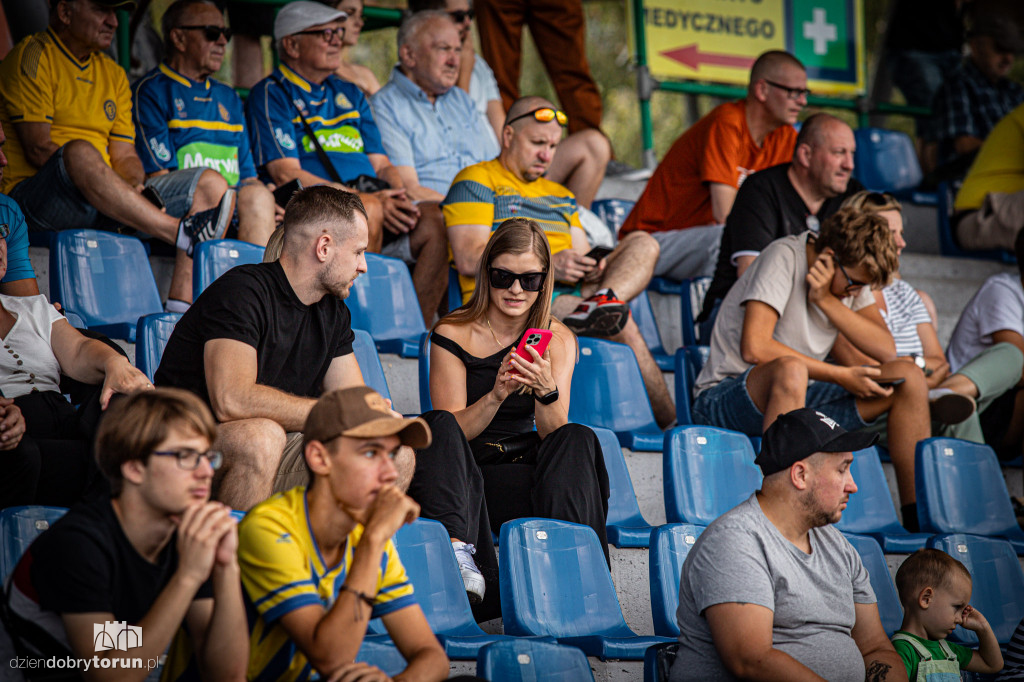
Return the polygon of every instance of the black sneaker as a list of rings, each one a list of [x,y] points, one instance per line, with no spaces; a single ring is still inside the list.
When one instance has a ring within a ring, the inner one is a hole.
[[[235,193],[234,189],[228,189],[217,207],[200,212],[184,218],[180,221],[177,242],[178,248],[183,248],[188,256],[192,257],[196,245],[206,241],[223,238],[227,231],[234,213]]]
[[[606,337],[613,336],[622,331],[628,321],[630,312],[628,304],[618,299],[610,288],[604,288],[590,297],[582,301],[574,311],[563,319],[563,323],[579,336],[587,336]]]

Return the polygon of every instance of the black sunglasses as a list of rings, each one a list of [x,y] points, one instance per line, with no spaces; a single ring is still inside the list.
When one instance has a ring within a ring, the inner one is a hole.
[[[533,292],[540,291],[544,283],[547,273],[542,272],[515,273],[502,269],[492,267],[488,269],[490,285],[495,288],[500,289],[509,289],[517,279],[524,291]]]
[[[455,23],[460,23],[464,22],[468,18],[471,22],[475,16],[473,8],[468,10],[459,10],[448,12],[449,15]]]
[[[216,42],[222,34],[227,42],[231,40],[233,30],[229,27],[223,27],[212,25],[207,25],[203,26],[197,25],[191,25],[187,26],[179,26],[175,28],[186,30],[202,30],[204,39],[210,42]]]

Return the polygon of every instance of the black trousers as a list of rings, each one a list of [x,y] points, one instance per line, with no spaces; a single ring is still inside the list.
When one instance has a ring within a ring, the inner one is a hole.
[[[475,558],[486,582],[485,601],[473,608],[478,621],[500,616],[497,558],[492,535],[505,521],[528,516],[546,517],[587,525],[595,530],[608,559],[606,524],[609,483],[600,445],[595,434],[585,426],[568,424],[551,433],[539,444],[535,464],[503,464],[480,467],[454,416],[445,411],[433,411],[421,415],[431,427],[433,438],[431,446],[417,452],[417,465],[408,494],[420,504],[422,517],[442,522],[451,537],[476,545]]]

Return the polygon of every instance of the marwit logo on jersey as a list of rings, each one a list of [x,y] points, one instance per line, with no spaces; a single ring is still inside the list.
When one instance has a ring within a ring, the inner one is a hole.
[[[155,138],[150,138],[149,143],[154,155],[160,160],[165,162],[171,159],[171,154],[167,146]]]
[[[321,145],[326,151],[343,152],[362,152],[364,148],[364,143],[359,130],[352,126],[342,126],[337,128],[316,131],[316,135]],[[309,136],[305,135],[302,139],[302,144],[305,151],[310,152],[314,151],[314,146]]]
[[[281,128],[275,128],[274,131],[275,137],[279,144],[286,149],[292,150],[296,148],[295,142],[291,136],[283,131]]]
[[[199,142],[194,142],[178,150],[178,160],[180,169],[201,168],[208,168],[218,171],[233,187],[239,180],[239,164],[237,148],[221,145]]]

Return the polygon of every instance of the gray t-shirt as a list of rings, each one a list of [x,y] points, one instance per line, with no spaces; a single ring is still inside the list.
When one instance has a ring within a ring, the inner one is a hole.
[[[713,328],[709,358],[696,382],[697,393],[702,392],[727,378],[740,375],[751,366],[741,356],[741,341],[747,301],[757,300],[770,306],[780,314],[773,333],[774,339],[800,353],[823,361],[830,351],[839,332],[818,307],[808,302],[806,278],[808,271],[806,248],[809,231],[799,235],[783,237],[770,243],[743,274],[722,302]],[[858,295],[842,298],[843,304],[855,311],[876,303],[870,287],[863,287]]]
[[[993,333],[1004,330],[1013,331],[1024,335],[1024,291],[1019,274],[999,273],[989,277],[963,310],[952,335],[947,352],[951,372],[957,371],[981,352],[994,345]]]
[[[832,524],[810,530],[811,555],[805,554],[781,534],[762,512],[756,493],[712,523],[697,540],[683,564],[677,618],[681,632],[679,653],[671,672],[672,682],[688,679],[710,682],[735,679],[724,667],[716,651],[703,611],[716,604],[741,602],[761,605],[774,611],[773,647],[785,652],[831,682],[863,682],[865,675],[864,660],[851,634],[855,621],[855,603],[871,604],[877,601],[858,553]]]

